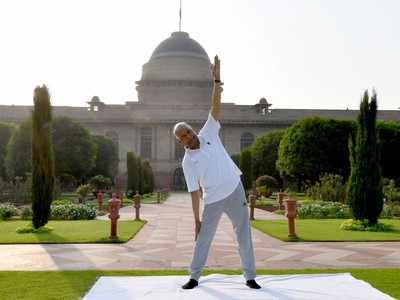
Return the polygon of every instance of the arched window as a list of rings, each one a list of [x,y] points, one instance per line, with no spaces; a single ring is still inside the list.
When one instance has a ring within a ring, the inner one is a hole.
[[[250,133],[247,132],[242,134],[240,142],[240,149],[241,151],[246,148],[250,146],[253,143],[254,139],[254,135]]]
[[[185,151],[184,146],[177,141],[175,141],[175,160],[181,161],[182,160],[185,153]]]
[[[152,155],[152,128],[150,127],[145,127],[140,129],[140,154],[143,158],[150,159],[151,159]]]

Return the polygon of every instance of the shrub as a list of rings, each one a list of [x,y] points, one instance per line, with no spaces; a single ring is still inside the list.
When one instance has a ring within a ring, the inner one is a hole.
[[[21,211],[21,219],[24,220],[30,220],[32,217],[33,213],[31,207],[24,207]]]
[[[0,219],[3,220],[7,220],[11,218],[12,217],[17,215],[17,209],[14,205],[7,203],[3,203],[5,204],[0,204]]]
[[[389,180],[385,179],[387,180],[384,180],[383,192],[385,201],[393,202],[394,201],[399,201],[400,203],[400,189],[397,188],[393,179]]]
[[[103,190],[111,187],[111,179],[102,175],[96,175],[89,180],[89,184],[97,190]]]
[[[297,209],[297,216],[302,219],[315,218],[315,219],[334,218],[349,218],[351,215],[348,206],[340,203],[334,202],[318,202],[302,205]]]
[[[67,205],[71,204],[71,201],[68,199],[58,199],[53,201],[52,200],[52,205],[54,206],[63,205]]]
[[[277,180],[273,177],[268,175],[264,175],[257,178],[255,184],[256,182],[256,188],[258,192],[265,196],[270,196],[272,192],[277,191],[279,188],[279,184]]]
[[[387,218],[400,217],[400,203],[390,202],[384,204],[383,209],[380,216],[382,218]]]
[[[315,184],[311,185],[306,188],[306,195],[312,199],[317,200],[335,202],[340,202],[344,203],[346,198],[346,186],[343,181],[343,177],[339,175],[331,174],[323,174]]]
[[[16,232],[21,234],[26,233],[44,233],[48,233],[52,231],[53,229],[52,227],[48,226],[43,226],[36,229],[31,225],[27,225],[29,226],[20,227],[16,229]]]
[[[76,189],[76,193],[79,195],[79,201],[82,202],[84,201],[86,197],[92,189],[92,186],[90,184],[84,184],[86,185],[81,185]]]
[[[382,232],[393,231],[393,229],[392,225],[388,224],[380,223],[379,222],[375,224],[371,225],[370,225],[368,220],[355,220],[351,219],[346,221],[341,224],[340,229],[344,230],[355,231],[363,231]]]
[[[96,218],[96,210],[94,205],[73,204],[67,205],[56,205],[51,207],[51,219],[56,220],[90,220]]]
[[[77,182],[74,176],[70,174],[66,173],[61,173],[57,178],[60,184],[61,189],[64,190],[71,190],[75,187],[76,187]]]

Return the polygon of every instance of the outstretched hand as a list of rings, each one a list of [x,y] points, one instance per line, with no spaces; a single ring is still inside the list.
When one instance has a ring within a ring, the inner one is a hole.
[[[212,69],[213,79],[216,80],[220,80],[220,61],[217,55],[214,58],[214,63],[211,67]]]

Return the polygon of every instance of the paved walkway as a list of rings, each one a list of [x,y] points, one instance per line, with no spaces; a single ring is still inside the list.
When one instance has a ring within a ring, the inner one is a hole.
[[[193,249],[194,229],[190,196],[186,193],[174,193],[163,205],[142,205],[142,216],[148,222],[135,238],[125,244],[83,244],[21,245],[0,245],[0,270],[68,270],[91,269],[178,269],[187,268],[191,261]],[[362,243],[358,242],[314,243],[288,243],[277,240],[253,229],[252,233],[256,259],[256,268],[275,268],[279,269],[292,268],[400,268],[400,243],[392,242],[374,242]],[[213,243],[211,248],[207,266],[211,268],[240,268],[240,260],[237,251],[235,237],[229,219],[224,216],[221,220]],[[255,213],[257,219],[274,219],[282,217],[257,209]],[[131,219],[134,214],[132,207],[126,207],[121,210],[121,219]]]

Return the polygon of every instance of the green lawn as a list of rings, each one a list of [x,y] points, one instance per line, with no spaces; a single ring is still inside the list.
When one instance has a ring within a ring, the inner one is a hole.
[[[157,194],[155,193],[153,194],[146,194],[146,195],[142,197],[141,203],[144,204],[157,204]],[[124,197],[123,200],[123,205],[124,207],[129,206],[133,206],[134,204],[134,200],[126,197]],[[103,208],[105,211],[108,207],[108,200],[110,199],[104,199],[103,202]],[[96,205],[97,208],[97,200],[95,199],[93,200],[84,202],[86,203],[90,203]],[[166,199],[162,200],[161,201],[162,204]]]
[[[0,244],[40,243],[105,243],[112,242],[108,239],[110,232],[110,221],[94,220],[58,221],[50,221],[47,225],[55,229],[49,233],[43,233],[37,234],[33,233],[21,234],[16,233],[17,228],[31,223],[28,221],[12,220],[10,221],[0,221]],[[118,221],[118,232],[119,240],[116,242],[125,242],[132,238],[143,226],[146,221]]]
[[[91,287],[99,276],[135,276],[176,275],[187,275],[187,270],[182,270],[174,271],[170,270],[166,271],[158,271],[50,271],[34,272],[0,271],[0,299],[24,299],[35,300],[58,299],[80,299]],[[292,274],[337,273],[349,272],[356,278],[366,281],[379,290],[396,298],[400,297],[400,286],[398,283],[398,269],[340,269],[314,270],[307,269],[303,270],[258,270],[257,275],[269,274],[273,275]],[[211,273],[238,274],[242,273],[238,270],[206,270],[203,275]]]
[[[371,232],[349,231],[344,231],[339,228],[344,219],[296,219],[296,232],[300,241],[396,241],[400,240],[400,220],[379,220],[388,224],[392,224],[394,228],[394,231],[388,232]],[[286,220],[256,220],[252,222],[252,226],[269,235],[284,241],[288,241],[288,226]]]

